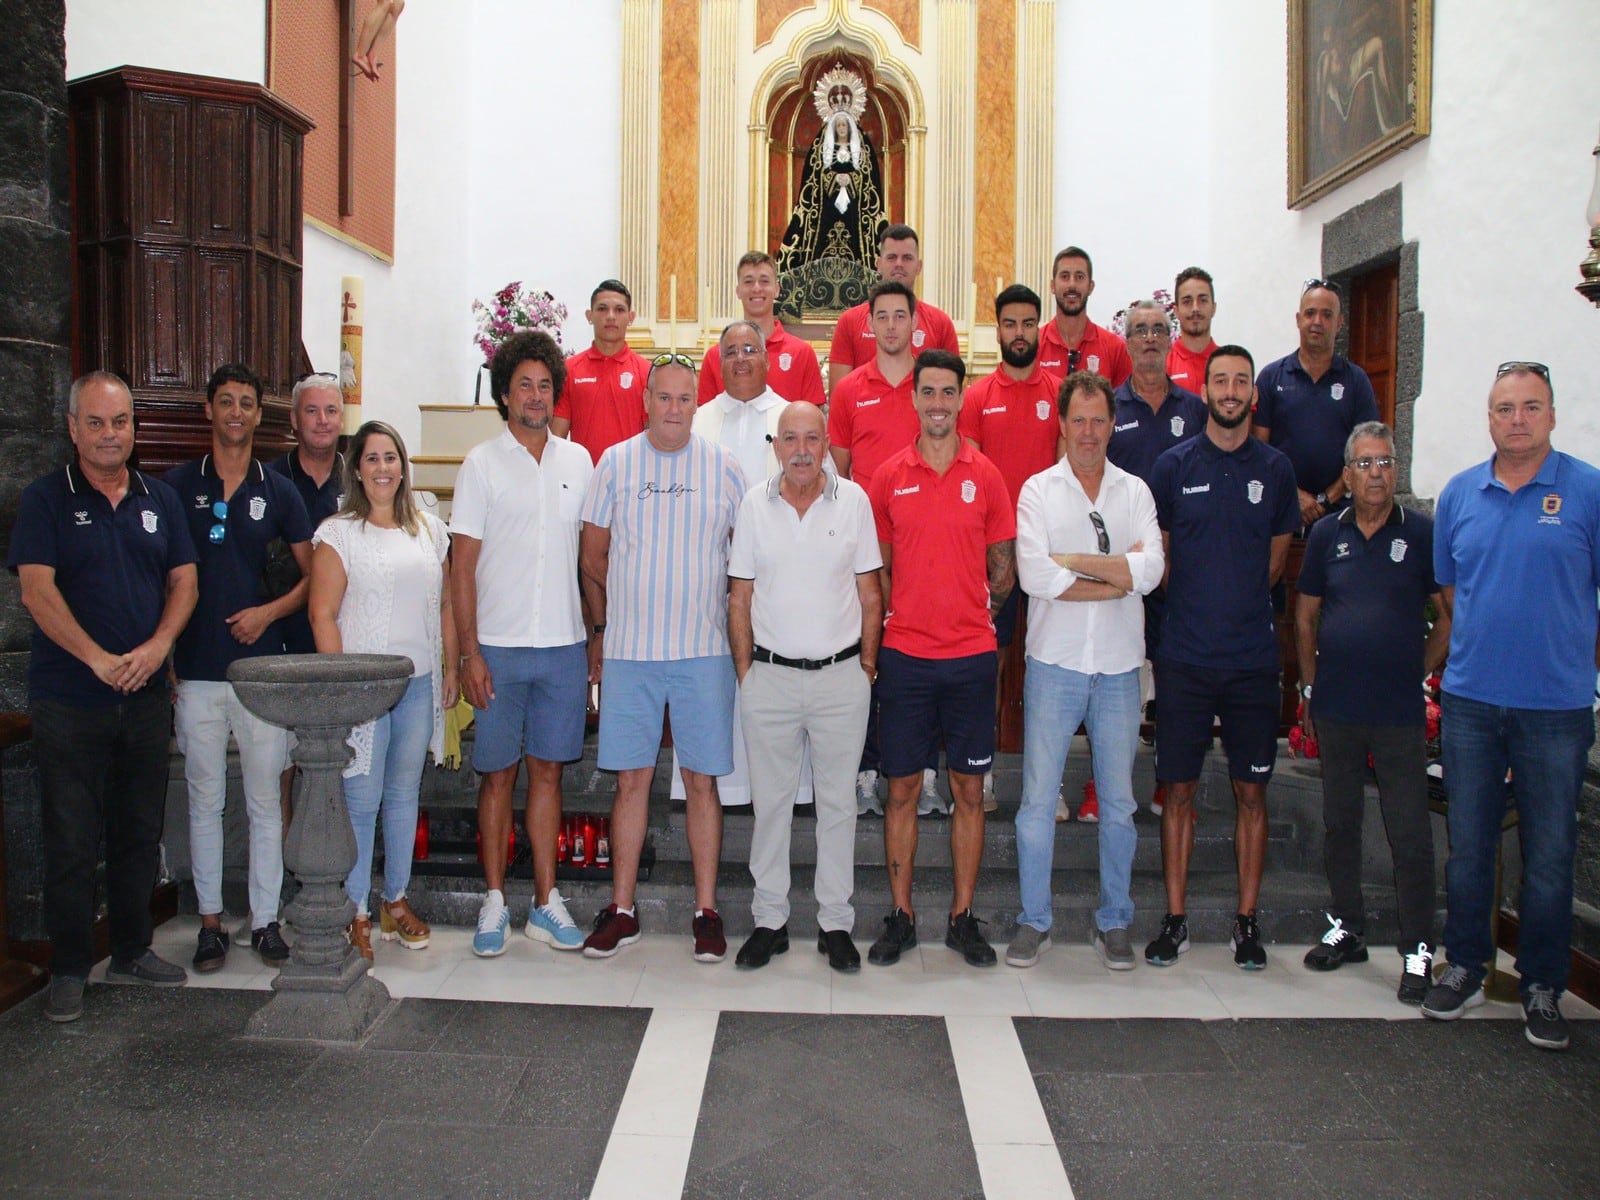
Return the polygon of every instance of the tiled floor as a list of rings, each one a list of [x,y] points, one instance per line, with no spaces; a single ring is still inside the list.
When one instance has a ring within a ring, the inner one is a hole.
[[[360,1047],[278,1043],[243,1036],[273,977],[245,949],[182,992],[95,985],[84,1021],[50,1027],[33,1000],[0,1017],[0,1195],[588,1196],[645,1200],[655,1197],[978,1197],[1269,1196],[1596,1195],[1600,1157],[1592,1135],[1600,1104],[1600,1013],[1568,998],[1575,1043],[1566,1055],[1541,1054],[1523,1041],[1514,1008],[1486,1004],[1453,1028],[1425,1021],[1393,998],[1399,963],[1385,954],[1325,977],[1303,970],[1300,946],[1274,946],[1268,971],[1240,973],[1223,945],[1198,945],[1175,967],[1108,974],[1086,944],[1054,947],[1032,971],[970,969],[939,943],[923,945],[894,968],[832,974],[805,938],[758,973],[693,963],[687,937],[652,933],[608,962],[557,953],[518,936],[502,959],[474,959],[468,930],[440,928],[425,952],[380,944],[376,972],[398,1001]],[[157,951],[186,962],[195,937],[193,917],[160,928]]]

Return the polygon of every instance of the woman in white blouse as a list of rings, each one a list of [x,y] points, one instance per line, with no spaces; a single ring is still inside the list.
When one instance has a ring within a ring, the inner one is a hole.
[[[412,658],[415,673],[403,698],[385,715],[356,729],[350,739],[356,757],[344,772],[345,796],[358,848],[356,862],[345,884],[356,911],[349,938],[367,960],[372,958],[369,900],[376,821],[382,811],[385,855],[380,930],[383,938],[419,950],[428,945],[431,931],[407,903],[421,779],[428,752],[442,758],[444,713],[459,697],[456,636],[450,608],[447,553],[449,541],[443,522],[417,509],[410,490],[408,456],[399,434],[387,424],[372,420],[355,433],[345,459],[345,493],[339,513],[323,522],[315,534],[308,612],[318,653],[398,653]]]

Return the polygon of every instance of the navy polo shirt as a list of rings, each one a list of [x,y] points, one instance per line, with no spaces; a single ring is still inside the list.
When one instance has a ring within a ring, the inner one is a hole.
[[[1313,716],[1356,725],[1422,725],[1425,717],[1421,685],[1424,675],[1425,605],[1438,588],[1433,575],[1433,523],[1427,517],[1393,503],[1388,519],[1369,539],[1361,533],[1352,507],[1319,519],[1308,536],[1297,590],[1320,600]]]
[[[1277,671],[1279,655],[1269,582],[1272,538],[1301,528],[1293,470],[1285,456],[1248,435],[1240,449],[1226,453],[1205,435],[1164,452],[1156,461],[1149,484],[1155,499],[1160,526],[1169,536],[1167,599],[1159,641],[1161,660],[1208,669]]]
[[[1205,403],[1200,397],[1168,381],[1167,395],[1158,412],[1134,391],[1131,379],[1115,389],[1115,421],[1106,456],[1116,465],[1148,483],[1156,460],[1165,451],[1195,437],[1204,429],[1208,415]]]
[[[336,455],[334,466],[326,481],[319,487],[313,478],[303,470],[298,460],[298,452],[292,448],[286,455],[267,464],[267,469],[285,476],[295,485],[306,507],[313,532],[325,520],[337,512],[343,500],[343,455]],[[279,621],[287,653],[315,653],[315,645],[306,610],[302,609]]]
[[[198,556],[199,598],[191,620],[176,643],[174,659],[177,676],[184,680],[225,681],[227,667],[237,659],[284,652],[282,631],[274,624],[253,645],[245,646],[234,639],[225,619],[243,609],[264,603],[261,577],[269,542],[280,536],[291,545],[309,542],[313,533],[301,494],[285,476],[265,470],[260,461],[252,458],[243,481],[231,497],[226,497],[209,455],[173,468],[164,478],[177,494]],[[214,516],[213,503],[227,499],[226,520]],[[211,541],[210,530],[220,524],[226,532],[220,541]]]
[[[1255,425],[1270,429],[1270,444],[1288,456],[1300,488],[1314,495],[1327,490],[1342,475],[1344,448],[1350,432],[1358,423],[1380,419],[1372,387],[1364,370],[1341,355],[1335,355],[1327,371],[1316,381],[1304,370],[1297,351],[1266,365],[1258,375]]]
[[[1595,679],[1594,653],[1598,622],[1596,594],[1600,586],[1600,470],[1571,456],[1552,449],[1532,480],[1513,493],[1493,476],[1493,459],[1454,476],[1442,491],[1435,513],[1435,572],[1440,586],[1455,588],[1450,653],[1443,681],[1445,691],[1494,706],[1543,710],[1569,710],[1591,706]]]
[[[12,535],[8,564],[13,573],[22,565],[43,565],[55,569],[54,582],[79,625],[103,650],[121,655],[146,642],[154,634],[165,606],[168,575],[174,569],[197,560],[176,492],[160,481],[130,469],[126,496],[115,509],[101,492],[90,486],[75,463],[33,482],[23,491]],[[91,668],[44,635],[35,624],[28,678],[31,699],[87,707],[112,706],[129,698],[97,679]],[[145,688],[165,689],[166,671],[156,671]]]

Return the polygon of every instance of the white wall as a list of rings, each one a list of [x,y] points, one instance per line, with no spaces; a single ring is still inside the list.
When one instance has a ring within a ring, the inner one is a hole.
[[[1056,22],[1054,250],[1073,243],[1088,250],[1094,259],[1096,290],[1087,311],[1102,326],[1131,300],[1163,287],[1171,292],[1176,272],[1187,265],[1208,263],[1212,177],[1208,152],[1212,98],[1211,13],[1206,4],[1125,5],[1093,0],[1059,0]],[[1039,264],[1037,287],[1048,282],[1050,263]],[[1046,288],[1046,317],[1055,312]]]
[[[358,274],[365,282],[363,417],[393,423],[413,453],[421,452],[418,404],[470,402],[472,381],[470,296],[465,271],[473,229],[468,199],[472,189],[472,149],[470,141],[473,31],[451,5],[409,4],[402,18],[395,47],[397,108],[395,261],[392,266],[308,225],[304,245],[304,342],[316,368],[337,369],[341,276]]]
[[[1249,0],[1218,0],[1210,9],[1214,75],[1210,252],[1219,294],[1218,333],[1272,359],[1293,349],[1298,282],[1319,272],[1322,224],[1396,183],[1402,184],[1404,238],[1419,241],[1419,304],[1426,321],[1422,389],[1416,412],[1412,485],[1420,496],[1436,496],[1451,474],[1492,451],[1482,413],[1496,362],[1531,357],[1553,366],[1560,421],[1556,445],[1592,461],[1600,460],[1600,412],[1594,403],[1600,379],[1600,315],[1572,291],[1586,239],[1583,212],[1595,166],[1590,154],[1600,113],[1600,79],[1592,69],[1592,51],[1600,42],[1600,6],[1585,0],[1555,0],[1510,12],[1492,0],[1446,0],[1435,5],[1433,117],[1431,136],[1296,214],[1285,209],[1285,10]]]
[[[593,337],[583,315],[594,285],[620,273],[621,13],[618,4],[575,5],[552,0],[477,0],[472,7],[472,57],[469,120],[463,132],[471,139],[472,186],[460,189],[471,211],[472,241],[466,265],[468,287],[462,310],[514,280],[549,290],[570,310],[563,343],[569,352],[588,347]]]
[[[139,66],[262,83],[265,79],[266,0],[68,0],[66,16],[66,73],[69,80],[125,65]]]

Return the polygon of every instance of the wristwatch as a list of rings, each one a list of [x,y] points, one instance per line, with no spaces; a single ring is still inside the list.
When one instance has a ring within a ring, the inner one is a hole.
[[[1313,684],[1307,683],[1302,683],[1298,685],[1299,693],[1303,699],[1309,700],[1312,695]]]
[[[1329,499],[1326,492],[1319,492],[1315,497],[1316,503],[1321,507],[1326,508],[1329,504]]]

